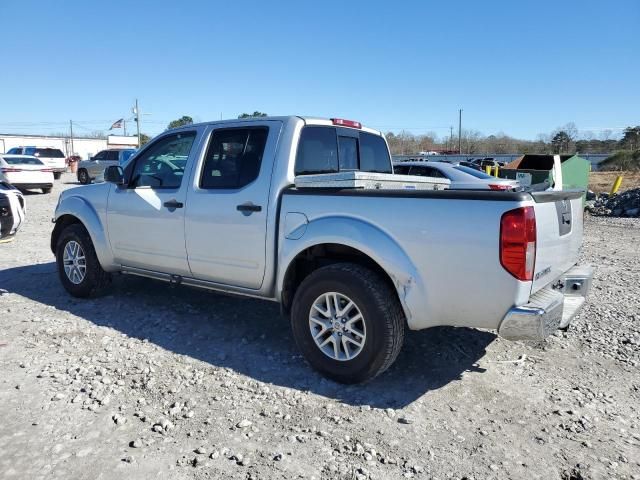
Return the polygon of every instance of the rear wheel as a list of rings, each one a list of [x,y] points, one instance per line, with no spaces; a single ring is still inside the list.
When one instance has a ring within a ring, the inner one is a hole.
[[[62,174],[60,173],[62,172],[54,172],[53,175],[54,175],[54,179],[60,179]]]
[[[79,169],[77,175],[78,181],[82,184],[86,184],[90,183],[90,178],[86,169]]]
[[[291,319],[294,338],[299,348],[311,366],[327,377],[342,383],[359,383],[372,379],[386,370],[395,361],[404,340],[405,318],[395,292],[382,276],[367,268],[352,263],[339,263],[320,268],[312,273],[303,281],[295,295],[292,308]]]
[[[95,252],[90,236],[84,227],[79,224],[72,224],[65,228],[61,233],[58,240],[56,251],[56,259],[60,281],[68,292],[73,296],[84,298],[97,295],[107,287],[111,279],[110,275],[102,269]]]

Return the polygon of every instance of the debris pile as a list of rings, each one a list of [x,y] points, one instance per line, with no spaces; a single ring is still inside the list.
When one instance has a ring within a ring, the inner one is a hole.
[[[619,194],[610,195],[605,193],[600,194],[594,201],[588,201],[586,207],[587,211],[594,215],[620,217],[640,217],[640,188],[636,188]]]

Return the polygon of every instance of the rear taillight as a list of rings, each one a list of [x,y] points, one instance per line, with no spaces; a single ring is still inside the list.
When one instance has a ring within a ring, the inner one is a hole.
[[[489,186],[490,190],[499,191],[503,191],[510,190],[512,187],[510,185],[504,184],[489,184]]]
[[[53,172],[53,170],[49,168],[44,168],[46,169],[42,169],[39,171],[44,172]]]
[[[351,120],[348,120],[336,118],[331,118],[332,123],[335,125],[348,127],[360,129],[362,128],[362,124],[359,122]]]
[[[524,281],[531,281],[533,277],[536,251],[536,224],[534,208],[530,206],[508,211],[502,215],[500,229],[500,261],[502,266],[511,274],[518,279]]]
[[[8,173],[21,172],[22,170],[23,169],[13,168],[4,168],[0,169],[3,173]]]

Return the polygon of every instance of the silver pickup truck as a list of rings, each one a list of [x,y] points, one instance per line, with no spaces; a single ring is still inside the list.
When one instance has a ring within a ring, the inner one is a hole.
[[[444,325],[494,329],[504,338],[541,340],[560,327],[566,327],[585,301],[592,275],[590,266],[576,266],[583,233],[581,192],[434,191],[314,188],[295,188],[295,176],[353,169],[369,172],[393,172],[385,136],[352,121],[291,116],[214,122],[190,125],[162,133],[121,166],[108,167],[104,183],[73,188],[62,192],[56,209],[51,242],[62,284],[73,297],[97,295],[117,272],[279,302],[290,318],[295,342],[310,364],[324,375],[345,384],[367,381],[387,369],[399,354],[407,328],[415,330]]]

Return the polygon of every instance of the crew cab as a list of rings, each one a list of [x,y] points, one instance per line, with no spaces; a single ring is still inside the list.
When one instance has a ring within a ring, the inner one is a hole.
[[[105,182],[68,189],[61,194],[55,213],[51,243],[62,285],[73,297],[93,297],[107,287],[113,274],[122,273],[279,302],[290,318],[294,339],[310,365],[326,376],[344,384],[370,380],[390,366],[400,351],[406,329],[419,330],[441,325],[491,329],[508,339],[542,340],[558,328],[566,327],[585,301],[593,273],[589,266],[576,266],[583,233],[581,192],[524,192],[453,190],[403,190],[295,187],[295,176],[355,170],[392,174],[391,158],[383,134],[353,121],[292,116],[220,121],[190,125],[166,131],[151,141],[122,166],[110,166],[105,172]]]

